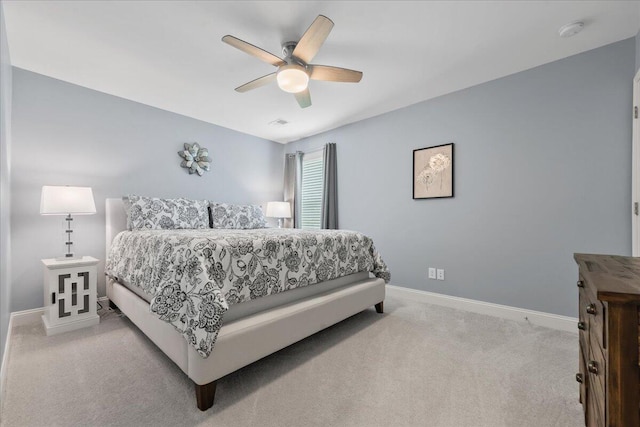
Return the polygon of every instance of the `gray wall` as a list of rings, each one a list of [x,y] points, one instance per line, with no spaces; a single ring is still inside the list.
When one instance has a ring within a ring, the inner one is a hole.
[[[358,229],[372,235],[394,274],[392,284],[566,315],[576,315],[574,251],[630,254],[631,123],[629,113],[636,44],[634,38],[347,126],[286,146],[286,150],[311,149],[330,141],[338,143],[340,224],[344,228]],[[11,207],[12,286],[1,290],[11,293],[11,312],[43,306],[40,259],[63,253],[63,219],[38,215],[41,185],[86,185],[94,187],[98,215],[78,217],[75,226],[76,252],[104,259],[104,198],[130,193],[170,197],[182,196],[241,202],[264,202],[282,197],[282,145],[14,68],[13,73]],[[411,163],[412,149],[449,142],[456,142],[455,199],[411,200]],[[187,175],[178,165],[177,151],[183,142],[198,141],[209,148],[214,158],[213,171],[201,178]],[[446,282],[425,279],[428,266],[446,268]],[[104,294],[104,281],[100,277],[99,292]]]
[[[341,228],[360,230],[372,236],[392,272],[392,284],[468,298],[570,316],[578,315],[575,285],[578,270],[572,258],[574,252],[606,253],[631,255],[631,129],[632,79],[634,74],[635,40],[630,39],[343,127],[286,146],[287,152],[311,150],[327,142],[337,142],[338,166],[339,219]],[[412,149],[455,142],[455,198],[412,201]],[[445,282],[427,279],[427,267],[445,268]]]
[[[640,68],[640,32],[638,32],[635,37],[635,67],[636,73]]]
[[[11,105],[12,83],[12,73],[4,19],[3,7],[0,3],[0,360],[2,360],[6,339],[10,313],[10,264],[11,260],[10,253],[10,165],[11,129]]]
[[[635,39],[635,67],[636,73],[640,68],[640,31],[636,34]],[[640,2],[638,2],[637,5],[637,9],[638,9],[637,13],[639,18],[640,18]]]
[[[64,218],[39,215],[41,185],[66,185],[89,186],[93,188],[98,214],[90,216],[78,216],[74,223],[75,252],[80,255],[92,255],[104,261],[105,253],[104,199],[132,193],[151,196],[203,198],[222,201],[262,203],[282,198],[283,145],[67,83],[20,69],[14,68],[12,171],[12,311],[41,307],[43,303],[41,259],[62,255]],[[190,175],[179,165],[181,160],[177,153],[183,143],[196,141],[208,148],[213,159],[212,171],[201,177]],[[98,293],[104,295],[104,278],[99,276]]]

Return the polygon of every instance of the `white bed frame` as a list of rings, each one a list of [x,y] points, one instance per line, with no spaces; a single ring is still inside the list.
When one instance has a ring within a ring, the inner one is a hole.
[[[374,305],[379,314],[383,312],[383,301],[385,297],[385,282],[381,279],[353,275],[356,280],[312,297],[307,297],[237,319],[223,325],[219,332],[213,351],[208,358],[202,358],[171,325],[150,312],[149,303],[121,284],[107,277],[106,292],[112,306],[116,306],[175,363],[182,369],[195,384],[198,409],[205,411],[213,405],[217,380],[228,374],[364,310]],[[107,255],[113,238],[121,231],[126,230],[126,217],[122,199],[106,199],[106,243]]]

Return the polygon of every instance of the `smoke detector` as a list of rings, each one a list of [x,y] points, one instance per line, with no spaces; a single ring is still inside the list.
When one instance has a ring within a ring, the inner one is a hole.
[[[563,38],[567,38],[573,36],[581,31],[584,27],[584,22],[580,21],[576,21],[564,25],[560,28],[558,32],[559,36]]]

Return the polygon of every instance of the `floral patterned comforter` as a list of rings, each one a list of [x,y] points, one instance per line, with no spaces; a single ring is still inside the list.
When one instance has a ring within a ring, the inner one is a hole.
[[[230,305],[295,288],[301,287],[363,271],[369,271],[388,282],[390,273],[370,238],[360,233],[343,230],[258,229],[245,230],[200,229],[196,230],[138,230],[120,232],[113,241],[105,266],[105,273],[123,283],[139,287],[152,296],[149,308],[162,319],[172,324],[198,352],[203,357],[209,357],[222,324],[223,316]]]

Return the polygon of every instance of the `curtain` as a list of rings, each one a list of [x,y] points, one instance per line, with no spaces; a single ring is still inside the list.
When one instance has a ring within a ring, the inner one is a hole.
[[[336,143],[327,143],[324,148],[323,153],[324,172],[323,175],[323,191],[322,204],[321,225],[321,229],[338,229],[337,178],[337,168],[336,147]]]
[[[291,209],[291,218],[284,220],[284,228],[295,228],[299,226],[300,208],[299,197],[301,185],[302,157],[303,152],[297,152],[293,154],[285,154],[284,181],[284,201],[290,203]]]

